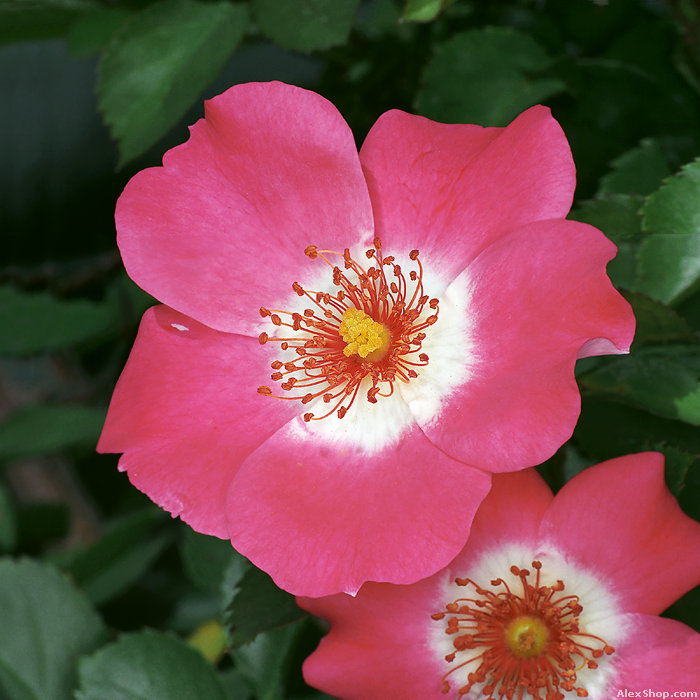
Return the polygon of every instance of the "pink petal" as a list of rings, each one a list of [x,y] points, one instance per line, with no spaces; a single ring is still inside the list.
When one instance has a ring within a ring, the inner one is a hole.
[[[119,467],[126,470],[132,483],[158,504],[202,533],[226,538],[225,499],[227,489],[243,459],[293,415],[299,407],[257,395],[256,390],[261,378],[269,374],[266,354],[255,339],[214,331],[164,306],[148,309],[145,314],[132,352],[115,390],[98,448],[99,452],[124,452]]]
[[[394,697],[409,700],[427,700],[443,698],[441,680],[449,666],[440,663],[430,639],[431,624],[430,615],[444,607],[444,581],[464,574],[465,567],[481,549],[530,539],[536,536],[540,520],[552,499],[551,491],[533,468],[513,474],[494,475],[492,489],[477,511],[466,547],[445,570],[412,585],[398,587],[388,584],[366,583],[354,598],[343,594],[321,598],[297,598],[300,607],[329,621],[332,629],[304,665],[304,676],[309,684],[333,695],[351,700],[383,700]]]
[[[275,82],[237,85],[206,103],[205,117],[192,126],[190,140],[165,154],[163,167],[145,169],[131,179],[117,203],[116,218],[119,245],[129,276],[160,301],[218,330],[258,334],[259,306],[273,307],[290,296],[293,281],[305,284],[311,274],[317,278],[321,263],[308,261],[303,252],[308,243],[341,250],[366,238],[369,243],[373,226],[370,202],[351,131],[334,106],[316,93]]]
[[[700,582],[700,524],[684,514],[665,485],[663,456],[657,453],[642,453],[613,459],[585,470],[565,485],[555,498],[542,523],[542,535],[588,568],[596,569],[614,585],[614,591],[626,611],[658,614],[685,593]]]
[[[386,700],[397,698],[404,700],[439,700],[443,698],[441,680],[445,671],[429,644],[430,616],[444,605],[439,595],[441,576],[435,576],[410,586],[397,587],[390,584],[366,583],[355,598],[342,594],[320,598],[297,598],[299,606],[315,615],[325,618],[331,623],[331,630],[303,666],[304,677],[309,685],[345,700]]]
[[[700,678],[700,633],[675,620],[645,615],[628,615],[632,623],[629,638],[617,650],[619,657],[619,673],[609,693],[611,698],[625,697],[624,690],[629,691],[627,697],[635,697],[634,693],[640,692],[639,697],[662,698],[665,691],[672,698],[674,692],[697,692]]]
[[[548,458],[571,436],[580,411],[580,398],[573,367],[580,349],[588,340],[601,337],[609,339],[617,352],[627,352],[633,336],[634,318],[629,304],[615,291],[605,273],[606,263],[615,255],[615,246],[595,228],[575,222],[550,220],[531,224],[490,245],[453,284],[466,287],[469,298],[466,311],[471,323],[471,350],[464,349],[471,376],[445,399],[439,416],[415,415],[429,438],[449,454],[488,471],[508,471],[538,464]]]
[[[367,136],[360,153],[374,208],[376,231],[391,254],[418,248],[425,262],[441,273],[446,282],[454,279],[481,250],[512,229],[537,220],[567,216],[575,187],[575,170],[566,137],[546,107],[536,106],[523,113],[506,128],[483,128],[471,125],[447,125],[395,110],[382,115]],[[441,289],[429,289],[431,296],[441,294]]]
[[[490,476],[448,458],[435,448],[416,427],[404,432],[397,444],[369,454],[356,448],[333,447],[305,437],[293,423],[265,442],[245,462],[232,484],[229,496],[229,533],[234,547],[271,575],[279,586],[298,595],[319,596],[343,591],[353,593],[367,580],[408,583],[432,574],[453,558],[465,543],[474,514],[490,487]]]
[[[469,561],[478,551],[509,545],[514,542],[535,542],[538,534],[540,523],[553,498],[552,491],[536,470],[532,468],[509,474],[494,474],[492,478],[492,488],[480,507],[473,522],[466,548],[449,567],[456,577],[464,574],[460,572],[461,560]]]

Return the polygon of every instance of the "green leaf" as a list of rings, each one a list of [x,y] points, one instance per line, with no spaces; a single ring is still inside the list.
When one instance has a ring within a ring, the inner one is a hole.
[[[696,461],[696,457],[688,452],[672,447],[665,445],[656,445],[651,448],[661,452],[665,455],[665,476],[668,487],[674,496],[678,497],[684,489],[687,476]]]
[[[0,43],[60,36],[64,33],[69,25],[80,13],[95,8],[95,3],[91,0],[0,0]]]
[[[695,519],[700,521],[700,458],[695,454],[696,459],[689,465],[684,475],[682,488],[678,494],[678,500],[681,507],[687,515]]]
[[[30,406],[20,409],[11,414],[0,427],[0,458],[9,459],[41,454],[58,452],[69,447],[95,445],[102,427],[106,413],[105,409],[79,405],[47,405]]]
[[[415,22],[426,22],[434,20],[443,10],[456,0],[407,0],[406,5],[401,16],[401,20]]]
[[[288,696],[285,686],[285,679],[295,647],[306,626],[307,620],[303,620],[279,629],[270,630],[260,635],[252,642],[232,651],[236,666],[255,689],[257,700],[285,700]]]
[[[700,158],[682,168],[680,172],[671,178],[656,192],[649,196],[642,210],[644,230],[650,232],[643,242],[639,252],[639,290],[656,299],[668,304],[676,304],[700,286]]]
[[[688,322],[673,309],[640,293],[632,292],[625,292],[624,296],[631,303],[636,320],[635,347],[642,343],[678,341],[687,343],[698,342],[698,336]]]
[[[582,393],[582,411],[574,436],[575,445],[585,454],[598,461],[626,454],[653,449],[667,445],[695,455],[700,455],[700,433],[695,426],[679,421],[656,416],[644,410],[612,400],[608,397],[592,396],[587,393]]]
[[[10,494],[6,487],[0,482],[0,553],[4,553],[11,552],[15,547],[17,539],[17,530],[16,513],[14,503]]]
[[[662,180],[672,174],[658,140],[648,138],[642,140],[639,146],[624,153],[613,161],[611,171],[601,179],[598,195],[613,193],[634,193],[640,195],[647,195],[659,188]]]
[[[251,568],[240,581],[239,589],[228,609],[227,624],[231,626],[230,639],[231,645],[235,647],[248,642],[264,631],[287,625],[306,616],[306,613],[296,606],[295,597],[278,588],[267,574],[256,568]]]
[[[24,293],[10,286],[0,286],[0,326],[4,330],[0,336],[0,353],[7,355],[20,355],[44,351],[52,351],[72,346],[103,333],[107,330],[114,319],[113,308],[108,303],[100,304],[86,300],[63,300],[46,293]]]
[[[325,49],[345,43],[352,27],[360,0],[252,0],[253,11],[260,29],[268,38],[285,48],[305,52]]]
[[[676,419],[695,425],[700,425],[700,356],[697,346],[647,347],[635,350],[629,356],[612,358],[579,377],[580,385],[588,390],[614,396],[619,400],[638,406],[664,417]]]
[[[696,291],[700,282],[700,233],[694,234],[650,234],[641,244],[639,252],[639,279],[638,290],[667,304],[676,304]]]
[[[222,684],[224,687],[226,695],[229,700],[253,700],[253,692],[250,683],[240,671],[234,668],[220,672],[219,676]]]
[[[132,15],[132,11],[122,7],[97,7],[92,11],[80,15],[71,25],[67,37],[69,51],[75,56],[81,57],[93,54],[101,50],[121,25]]]
[[[70,584],[67,579],[52,567],[29,560],[14,561],[5,559],[0,561],[0,609],[3,613],[0,628],[0,696],[5,700],[70,700],[76,681],[75,657],[93,651],[102,641],[106,631],[100,618],[81,593]]]
[[[568,110],[564,105],[566,133],[576,155],[577,182],[587,188],[596,186],[606,165],[623,152],[636,146],[643,137],[655,133],[688,133],[687,121],[697,122],[695,101],[690,102],[670,93],[669,82],[634,64],[633,57],[625,55],[616,58],[600,52],[600,35],[596,32],[596,44],[588,55],[580,54],[580,47],[567,54],[556,66],[557,73],[567,85],[568,93],[558,104],[568,103]],[[621,43],[620,30],[630,23],[618,18],[618,28],[609,27],[611,41]],[[608,15],[609,7],[598,11],[598,22],[602,15]],[[634,59],[645,52],[635,49]],[[696,152],[697,146],[691,146],[689,153]]]
[[[56,559],[56,563],[69,573],[94,604],[99,605],[113,598],[124,591],[138,580],[171,541],[171,535],[158,526],[170,520],[164,512],[159,509],[150,507],[139,512],[133,513],[112,526],[99,541],[89,547],[79,551],[75,551]]]
[[[637,256],[640,242],[644,236],[641,230],[641,218],[638,212],[643,202],[642,197],[631,195],[613,194],[582,202],[571,214],[571,218],[593,225],[603,231],[618,247],[618,254],[608,265],[607,271],[615,286],[633,290],[637,286]]]
[[[108,43],[99,66],[97,90],[100,108],[113,136],[119,143],[120,165],[140,154],[153,144],[173,126],[220,71],[242,38],[248,19],[246,6],[224,2],[200,3],[193,0],[165,0],[150,5],[133,16]]]
[[[229,590],[237,585],[247,569],[251,566],[247,559],[234,550],[230,541],[197,533],[188,526],[184,526],[181,548],[181,554],[186,571],[193,582],[202,590],[211,592],[220,593],[224,584]]]
[[[355,21],[354,28],[361,34],[372,40],[378,40],[388,33],[405,37],[412,37],[412,26],[401,22],[401,11],[393,0],[371,0],[362,4]],[[377,64],[373,61],[369,61],[366,55],[359,61],[363,66],[369,62],[368,71],[373,69]]]
[[[422,76],[422,87],[417,96],[416,105],[420,114],[445,122],[462,122],[503,127],[525,109],[562,91],[565,86],[559,79],[545,75],[550,60],[543,48],[530,36],[509,28],[489,27],[458,34],[436,46]]]
[[[118,641],[103,648],[91,657],[82,659],[79,665],[80,684],[75,700],[142,700],[180,698],[205,698],[209,700],[226,700],[223,688],[215,671],[202,655],[184,642],[172,636],[150,630],[122,636]]]
[[[580,453],[571,443],[567,443],[564,454],[563,471],[564,480],[568,482],[568,481],[585,469],[591,466],[591,460],[585,458]]]
[[[693,589],[662,613],[662,617],[666,617],[677,621],[681,621],[688,625],[697,631],[700,631],[700,586]]]
[[[622,194],[605,194],[592,199],[581,202],[571,213],[571,218],[580,221],[593,225],[600,229],[618,245],[628,242],[640,241],[644,237],[641,228],[641,219],[639,212],[644,200],[641,196]]]
[[[159,302],[135,284],[125,272],[120,272],[109,285],[106,298],[118,312],[121,323],[130,326],[138,323],[146,310]]]
[[[694,161],[684,166],[679,173],[668,179],[662,187],[648,198],[643,210],[643,226],[646,231],[662,234],[700,234],[700,157]]]
[[[700,293],[696,293],[684,299],[675,309],[689,324],[694,329],[696,333],[700,333]]]

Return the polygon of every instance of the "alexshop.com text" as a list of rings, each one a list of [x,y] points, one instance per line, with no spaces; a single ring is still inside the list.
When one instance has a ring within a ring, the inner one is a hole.
[[[698,691],[667,691],[647,689],[641,690],[632,690],[622,689],[617,691],[617,698],[698,698],[699,696]]]

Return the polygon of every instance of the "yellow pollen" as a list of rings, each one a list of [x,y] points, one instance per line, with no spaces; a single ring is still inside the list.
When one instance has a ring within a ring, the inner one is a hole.
[[[335,413],[340,420],[346,415],[362,391],[370,404],[392,395],[397,381],[404,384],[418,377],[420,370],[428,364],[430,356],[421,350],[430,327],[438,320],[439,300],[426,295],[423,283],[423,269],[418,250],[411,250],[407,257],[416,267],[405,275],[393,256],[383,256],[380,238],[373,239],[374,247],[364,252],[370,262],[368,268],[352,259],[348,247],[341,252],[320,249],[314,245],[306,246],[305,255],[312,259],[319,259],[331,268],[334,291],[315,291],[293,281],[292,289],[300,298],[304,296],[307,307],[295,312],[259,307],[261,318],[268,318],[276,330],[272,336],[263,331],[258,338],[260,345],[279,343],[281,351],[289,351],[285,361],[277,359],[270,363],[272,381],[279,381],[280,395],[267,385],[257,386],[258,395],[284,400],[297,400],[306,405],[319,399],[314,405],[324,407],[320,416],[311,411],[303,414],[303,421],[322,420]]]
[[[372,353],[385,347],[389,339],[387,330],[384,325],[374,320],[362,310],[350,307],[344,313],[339,328],[339,332],[346,346],[343,350],[345,356],[356,354],[365,359]]]
[[[506,645],[515,656],[525,658],[536,656],[542,652],[546,647],[549,637],[548,629],[544,621],[537,617],[529,616],[518,616],[507,625],[504,631]]]

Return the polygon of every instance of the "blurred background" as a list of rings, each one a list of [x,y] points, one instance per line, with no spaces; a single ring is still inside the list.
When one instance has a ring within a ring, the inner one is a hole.
[[[358,147],[378,115],[394,107],[442,121],[504,126],[531,104],[546,103],[569,137],[579,175],[573,218],[595,224],[617,243],[621,252],[608,268],[614,283],[633,304],[639,325],[630,357],[592,358],[577,365],[584,407],[573,439],[539,470],[555,489],[588,465],[613,456],[654,448],[666,453],[668,484],[689,516],[700,518],[700,353],[700,163],[700,25],[699,4],[690,0],[254,0],[199,2],[192,0],[0,0],[0,556],[0,698],[44,700],[153,697],[310,700],[325,697],[303,684],[300,664],[319,641],[324,626],[296,608],[292,599],[223,542],[197,534],[155,507],[117,472],[117,457],[94,452],[113,386],[127,358],[142,312],[154,302],[125,275],[115,242],[113,206],[126,181],[141,168],[159,164],[165,150],[188,139],[187,126],[203,115],[203,101],[238,82],[280,80],[315,90],[334,102],[354,131]],[[666,613],[700,630],[700,597],[696,589]]]

